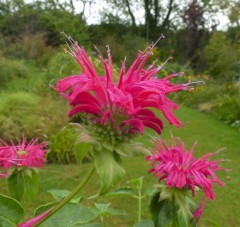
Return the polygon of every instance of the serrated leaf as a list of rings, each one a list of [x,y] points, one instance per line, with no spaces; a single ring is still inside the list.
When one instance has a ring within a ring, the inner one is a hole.
[[[125,170],[118,164],[114,157],[113,153],[107,150],[108,151],[105,151],[95,152],[95,164],[97,172],[100,176],[101,182],[101,188],[99,192],[99,195],[103,195],[106,193],[114,186],[120,181],[125,174]]]
[[[92,144],[86,143],[78,143],[80,144],[75,144],[75,154],[76,160],[79,165],[81,164],[83,159],[86,155],[92,146]]]
[[[151,220],[144,220],[142,221],[135,224],[134,223],[134,227],[155,227],[154,224],[155,223]]]
[[[9,190],[13,198],[20,202],[21,202],[24,194],[25,189],[25,185],[24,176],[22,171],[18,171],[16,168],[12,173],[7,179],[8,183]]]
[[[134,189],[132,188],[120,188],[115,190],[114,190],[107,193],[105,196],[114,196],[125,195],[134,196]]]
[[[48,226],[55,227],[64,227],[69,226],[67,227],[73,226],[76,224],[84,224],[89,222],[97,217],[98,216],[89,209],[83,205],[81,204],[76,204],[68,203],[57,212],[41,224],[38,226],[45,227],[50,227]]]
[[[48,210],[56,204],[59,202],[53,202],[43,205],[40,206],[35,209],[34,213],[34,217],[38,216]]]
[[[8,226],[7,223],[11,223],[17,224],[18,223],[22,220],[25,215],[25,212],[23,208],[20,203],[16,200],[12,198],[8,197],[4,195],[0,195],[0,210],[1,224],[6,224],[2,226]],[[10,224],[8,225],[11,226]]]

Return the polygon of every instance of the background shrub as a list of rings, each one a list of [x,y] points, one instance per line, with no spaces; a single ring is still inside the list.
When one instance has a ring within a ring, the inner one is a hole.
[[[41,97],[33,94],[21,92],[16,92],[18,93],[1,94],[0,99],[0,138],[7,141],[11,140],[16,140],[24,134],[28,138],[40,137],[48,135],[50,131],[55,131],[64,126],[68,122],[67,111],[67,105],[62,99],[56,100],[52,98],[46,97]]]
[[[28,68],[24,63],[23,61],[19,60],[11,60],[2,56],[0,56],[0,88],[3,88],[8,82],[18,78],[24,78],[29,76],[29,72]]]

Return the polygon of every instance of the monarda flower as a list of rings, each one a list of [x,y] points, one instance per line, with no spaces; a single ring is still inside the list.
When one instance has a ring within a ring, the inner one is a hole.
[[[173,143],[172,147],[168,147],[164,140],[161,139],[155,142],[155,146],[158,150],[152,149],[152,155],[145,158],[149,161],[153,167],[153,168],[148,171],[153,173],[158,179],[160,181],[164,180],[169,190],[183,191],[183,192],[189,189],[192,191],[192,196],[195,196],[195,192],[196,188],[200,188],[204,190],[205,195],[203,200],[199,208],[195,211],[193,215],[199,220],[204,207],[206,198],[213,200],[215,196],[213,189],[213,182],[217,183],[219,186],[223,186],[225,184],[219,180],[215,173],[216,171],[228,169],[222,168],[217,164],[223,160],[219,160],[211,161],[208,159],[217,154],[218,152],[209,153],[203,156],[198,159],[193,156],[194,148],[196,144],[193,145],[192,149],[188,151],[184,151],[184,145],[182,141],[178,138],[178,145],[174,137],[172,137]]]
[[[33,167],[41,168],[44,162],[46,162],[45,156],[47,151],[43,148],[46,146],[46,143],[44,142],[37,144],[38,139],[33,139],[27,144],[25,139],[23,136],[22,140],[19,141],[17,145],[14,145],[13,141],[12,143],[13,144],[9,145],[3,141],[2,142],[3,146],[0,146],[0,167],[5,171],[10,168],[13,167],[22,167],[35,168]]]
[[[106,138],[113,138],[112,143],[124,141],[139,133],[144,134],[144,127],[148,127],[160,134],[163,128],[163,121],[152,111],[155,109],[161,111],[170,124],[180,127],[182,125],[179,120],[175,117],[172,111],[178,108],[176,104],[167,98],[167,94],[179,91],[192,89],[189,83],[185,84],[172,84],[169,80],[174,77],[183,75],[180,73],[170,75],[164,78],[158,78],[157,74],[164,64],[159,66],[149,65],[145,67],[148,59],[155,44],[151,45],[143,52],[139,52],[136,59],[126,71],[125,60],[122,64],[117,83],[113,82],[113,67],[112,60],[109,48],[108,49],[108,60],[104,59],[98,50],[103,67],[106,74],[102,76],[98,75],[92,63],[86,53],[83,47],[80,47],[71,37],[67,37],[71,45],[69,52],[73,56],[82,68],[82,74],[67,77],[58,81],[55,89],[68,100],[73,109],[68,113],[70,117],[80,113],[87,118],[87,123],[91,122],[95,126],[94,131],[99,131],[99,135],[106,134]]]

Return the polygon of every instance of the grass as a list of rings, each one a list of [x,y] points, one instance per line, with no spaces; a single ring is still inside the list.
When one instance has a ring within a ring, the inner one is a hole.
[[[181,137],[185,143],[185,147],[190,149],[194,142],[198,140],[198,144],[195,150],[195,155],[199,157],[205,153],[215,151],[224,147],[228,148],[217,155],[216,159],[230,160],[230,162],[224,162],[220,165],[231,169],[231,172],[219,172],[218,177],[227,184],[223,187],[215,186],[216,200],[207,202],[203,215],[199,224],[200,227],[208,227],[212,226],[211,221],[225,227],[240,226],[240,218],[238,214],[239,202],[238,204],[240,194],[239,189],[240,169],[239,165],[240,159],[240,135],[238,131],[228,126],[223,124],[210,116],[197,112],[188,108],[184,107],[177,114],[179,119],[183,122],[190,122],[180,129],[172,127],[165,123],[166,127],[161,136],[167,140],[168,144],[170,143],[170,131],[177,137]],[[24,206],[29,216],[33,214],[33,210],[38,206],[49,202],[53,199],[46,191],[50,189],[66,189],[71,190],[82,178],[88,169],[89,164],[84,164],[80,167],[76,165],[61,165],[47,164],[42,170],[40,174],[40,191],[35,201],[25,201]],[[110,199],[113,208],[124,209],[128,215],[127,216],[109,217],[105,226],[116,226],[120,227],[127,226],[132,226],[137,219],[137,200],[124,196],[107,198],[101,197],[94,201],[86,199],[84,203],[90,205],[94,202],[108,203]],[[122,164],[127,171],[125,179],[120,183],[124,186],[126,181],[137,177],[144,176],[144,190],[156,183],[155,178],[147,172],[150,167],[146,161],[144,156],[139,156],[135,157],[122,159]],[[93,178],[82,192],[87,196],[95,194],[99,186],[97,174],[94,174]],[[144,199],[143,204],[143,219],[149,219],[150,217],[148,210],[148,199]],[[147,135],[142,140],[146,146],[150,146],[149,140],[154,134],[149,129]],[[2,193],[7,194],[6,182],[2,179],[0,183]],[[196,199],[200,202],[201,196]]]

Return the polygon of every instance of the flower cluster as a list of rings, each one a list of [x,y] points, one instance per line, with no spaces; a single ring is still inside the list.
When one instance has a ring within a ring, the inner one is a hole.
[[[106,61],[99,52],[101,62],[105,70],[105,76],[99,76],[87,55],[83,47],[80,47],[70,36],[68,38],[71,44],[71,51],[66,51],[73,56],[82,68],[82,74],[67,77],[58,81],[55,89],[66,98],[73,107],[69,113],[69,117],[80,113],[84,113],[91,116],[92,123],[101,129],[102,125],[110,126],[111,131],[116,131],[123,135],[131,136],[139,133],[144,134],[144,127],[148,127],[160,134],[163,128],[163,123],[149,107],[161,111],[170,124],[180,127],[181,123],[174,115],[172,110],[178,108],[176,104],[167,98],[167,94],[179,91],[192,89],[189,83],[185,84],[173,84],[168,80],[174,77],[183,75],[180,73],[173,74],[161,79],[156,76],[157,72],[162,68],[164,64],[159,66],[149,65],[144,68],[155,44],[151,45],[143,52],[139,52],[136,59],[126,71],[125,60],[122,64],[117,83],[113,82],[113,66],[110,51],[108,48],[108,60]]]
[[[44,158],[47,151],[43,148],[46,146],[46,143],[44,142],[37,144],[38,139],[33,139],[27,144],[25,139],[23,136],[22,140],[19,141],[18,145],[14,145],[13,143],[9,145],[3,141],[2,142],[3,146],[0,146],[0,167],[1,167],[3,171],[0,175],[0,177],[6,177],[8,173],[7,170],[12,167],[26,167],[31,168],[36,167],[41,168],[43,163],[46,162],[45,158]]]
[[[212,200],[216,197],[215,196],[212,186],[213,182],[217,183],[219,186],[223,186],[225,184],[219,180],[215,173],[217,171],[227,169],[221,168],[218,164],[221,160],[210,161],[209,159],[218,152],[209,153],[197,159],[193,155],[195,143],[191,150],[184,152],[184,145],[182,141],[178,138],[178,146],[176,140],[172,136],[173,143],[172,147],[168,147],[164,140],[160,140],[155,142],[156,150],[152,149],[152,155],[145,158],[152,164],[153,168],[148,171],[153,172],[159,181],[166,179],[166,183],[169,188],[175,187],[180,189],[187,188],[191,189],[193,197],[195,195],[195,191],[196,187],[204,189],[205,196],[202,203],[198,209],[193,215],[198,219],[200,218],[202,211],[204,207],[206,197]]]

